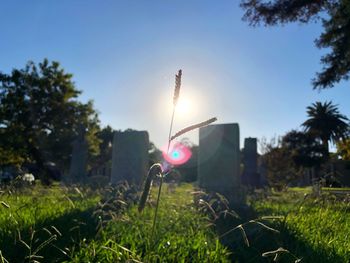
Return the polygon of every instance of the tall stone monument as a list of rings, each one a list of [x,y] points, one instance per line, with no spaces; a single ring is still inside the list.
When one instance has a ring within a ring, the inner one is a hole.
[[[81,183],[85,181],[86,180],[87,172],[87,168],[88,148],[88,144],[85,139],[85,127],[81,126],[79,129],[79,132],[77,137],[74,141],[72,147],[72,154],[70,166],[69,175],[68,181],[76,183]]]
[[[199,186],[207,190],[221,193],[232,202],[237,203],[241,202],[242,200],[240,185],[241,181],[240,174],[240,156],[239,133],[239,125],[236,123],[225,124],[211,125],[206,127],[200,128],[199,133],[198,173]]]
[[[136,131],[132,130],[123,132],[115,131],[113,141],[112,162],[111,183],[114,184],[120,181],[126,180],[130,183],[139,185],[142,184],[143,179],[146,175],[148,170],[149,160],[148,154],[149,142],[149,137],[147,131]]]
[[[255,138],[246,138],[244,142],[243,161],[243,169],[242,182],[246,185],[255,187],[259,187],[261,183],[260,180],[260,176],[258,172],[258,168],[257,159],[258,156],[257,151],[257,139]]]

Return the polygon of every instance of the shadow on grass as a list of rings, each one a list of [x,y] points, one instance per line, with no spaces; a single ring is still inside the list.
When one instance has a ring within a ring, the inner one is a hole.
[[[74,210],[59,217],[54,219],[48,219],[38,223],[34,226],[27,228],[20,229],[21,238],[26,244],[19,241],[18,234],[14,232],[2,237],[0,241],[0,249],[4,257],[10,262],[32,262],[36,260],[40,262],[58,262],[70,259],[69,255],[72,255],[82,244],[82,242],[87,242],[95,237],[97,222],[92,218],[93,208],[91,208],[84,211],[78,210]],[[31,259],[25,258],[30,254],[30,250],[26,245],[32,246],[31,254],[53,235],[57,235],[57,240],[53,240],[44,246],[37,254],[41,256],[41,257]]]
[[[260,221],[268,226],[280,232],[278,233],[270,230],[261,225],[254,223],[244,224],[258,217],[257,213],[251,208],[247,206],[233,209],[242,217],[240,219],[226,218],[220,218],[217,223],[216,228],[219,235],[226,233],[239,224],[243,225],[244,232],[239,228],[225,235],[220,238],[221,243],[228,247],[232,254],[231,259],[232,262],[274,262],[274,256],[266,257],[262,257],[262,254],[266,252],[276,250],[281,247],[292,253],[281,253],[278,258],[278,262],[294,262],[298,259],[302,259],[302,262],[323,262],[336,263],[345,262],[345,259],[337,255],[335,251],[320,249],[315,250],[312,246],[303,240],[300,236],[292,232],[282,221]],[[244,234],[246,234],[247,240],[245,239]],[[249,246],[246,244],[248,239]]]

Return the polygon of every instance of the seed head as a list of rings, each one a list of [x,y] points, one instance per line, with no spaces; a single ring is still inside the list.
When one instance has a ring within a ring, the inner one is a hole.
[[[180,93],[181,81],[182,74],[182,70],[179,70],[177,75],[175,75],[175,88],[174,93],[173,104],[176,105],[179,98]]]

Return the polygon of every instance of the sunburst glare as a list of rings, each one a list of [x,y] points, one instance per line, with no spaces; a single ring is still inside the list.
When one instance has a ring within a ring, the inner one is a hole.
[[[189,114],[193,113],[194,110],[192,106],[192,101],[191,101],[187,98],[180,98],[176,106],[176,110],[177,114]]]

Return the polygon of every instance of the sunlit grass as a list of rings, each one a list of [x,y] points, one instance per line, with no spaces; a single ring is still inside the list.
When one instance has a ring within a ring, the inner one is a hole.
[[[285,216],[285,220],[278,225],[281,230],[284,247],[292,251],[297,255],[303,258],[303,262],[350,262],[350,248],[349,244],[350,234],[350,218],[349,214],[350,210],[350,202],[342,202],[342,198],[336,198],[333,196],[325,194],[319,197],[305,196],[305,194],[310,193],[309,189],[301,190],[303,189],[292,189],[291,191],[282,193],[275,193],[262,200],[255,200],[252,204],[259,215],[281,215]]]
[[[129,260],[135,262],[228,262],[229,253],[225,247],[221,245],[213,229],[207,226],[207,220],[194,206],[192,193],[193,189],[192,185],[183,185],[177,188],[165,186],[162,191],[162,201],[159,205],[159,217],[154,238],[150,237],[153,221],[155,200],[158,189],[152,188],[150,201],[140,215],[136,203],[124,211],[122,216],[108,221],[101,231],[97,231],[97,221],[93,214],[98,201],[102,198],[104,191],[94,191],[75,188],[62,188],[56,185],[50,188],[34,187],[10,195],[2,193],[0,201],[4,202],[0,209],[0,248],[2,256],[10,262],[25,262],[34,259],[40,262],[125,262]]]
[[[4,205],[0,206],[0,249],[2,256],[10,262],[23,262],[32,260],[43,261],[49,261],[63,259],[73,252],[79,240],[91,237],[94,231],[95,226],[91,217],[92,210],[96,205],[99,200],[99,195],[90,191],[74,188],[62,188],[57,185],[49,188],[38,186],[28,188],[4,190],[0,196],[0,200]]]
[[[123,220],[110,223],[108,227],[105,231],[102,238],[92,242],[75,256],[73,262],[86,262],[91,259],[94,262],[124,262],[127,260],[136,260],[146,262],[228,262],[228,251],[220,243],[213,230],[207,227],[207,222],[203,216],[199,214],[193,204],[193,199],[191,193],[193,189],[191,185],[186,185],[175,189],[175,192],[168,190],[168,187],[163,188],[162,201],[159,205],[159,218],[154,239],[150,236],[152,226],[154,209],[153,207],[146,207],[142,214],[139,213],[136,206],[128,210]],[[152,192],[153,197],[157,195],[155,187]]]
[[[102,198],[105,191],[73,188],[62,188],[57,185],[50,188],[36,187],[12,194],[2,193],[0,197],[1,204],[0,209],[0,248],[2,256],[11,262],[26,262],[31,254],[43,244],[45,245],[36,255],[35,259],[39,262],[53,262],[57,261],[76,262],[168,262],[227,262],[231,260],[261,262],[267,262],[271,259],[261,257],[263,252],[275,250],[281,247],[290,251],[294,256],[288,253],[281,257],[281,262],[294,262],[295,258],[302,258],[303,262],[350,262],[350,250],[348,244],[350,229],[350,204],[328,194],[323,194],[319,197],[313,197],[309,189],[291,189],[285,192],[274,192],[250,199],[250,203],[257,214],[253,216],[282,216],[284,217],[266,223],[281,232],[275,233],[265,230],[259,225],[250,224],[245,227],[250,246],[243,242],[239,231],[226,236],[229,243],[236,242],[230,253],[220,242],[214,226],[208,226],[208,217],[199,212],[193,201],[193,185],[185,184],[175,188],[165,184],[162,190],[162,200],[159,204],[157,225],[153,239],[150,235],[152,229],[157,187],[152,188],[151,196],[142,213],[138,211],[137,203],[129,204],[120,216],[110,219],[101,231],[97,231],[97,220],[93,215],[97,202]],[[31,250],[24,245],[30,246]]]

